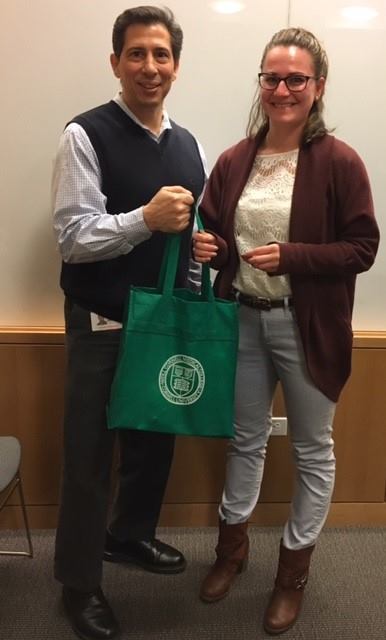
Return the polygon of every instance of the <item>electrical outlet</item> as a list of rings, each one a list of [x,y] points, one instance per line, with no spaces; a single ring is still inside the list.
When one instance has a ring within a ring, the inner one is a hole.
[[[287,418],[285,417],[272,417],[272,430],[271,435],[274,436],[285,436],[287,433]]]

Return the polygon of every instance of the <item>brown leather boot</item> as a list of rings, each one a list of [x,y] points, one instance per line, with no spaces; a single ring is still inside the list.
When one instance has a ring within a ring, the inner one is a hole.
[[[280,549],[279,564],[273,592],[264,617],[264,628],[267,633],[275,635],[287,631],[296,621],[300,612],[304,590],[308,577],[308,572],[312,553],[315,545],[299,550],[292,550],[285,548],[281,540]]]
[[[204,580],[201,587],[200,594],[200,599],[208,603],[217,601],[226,596],[237,574],[246,569],[249,549],[249,540],[247,534],[247,522],[231,525],[227,524],[226,521],[219,521],[219,536],[216,551],[217,558],[213,566]]]

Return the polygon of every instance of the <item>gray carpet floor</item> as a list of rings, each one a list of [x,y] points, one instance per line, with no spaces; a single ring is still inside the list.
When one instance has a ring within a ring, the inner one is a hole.
[[[220,602],[206,605],[200,602],[197,595],[200,582],[213,558],[216,533],[215,528],[164,528],[159,530],[159,537],[181,549],[186,555],[189,565],[185,572],[176,576],[153,575],[134,568],[104,563],[104,590],[122,626],[121,640],[256,640],[269,638],[262,629],[261,621],[274,579],[281,529],[250,527],[251,553],[247,572],[241,575],[229,596]],[[295,627],[282,636],[288,640],[386,640],[386,528],[330,528],[323,532],[314,554],[309,582],[306,590],[302,615]],[[33,535],[35,557],[31,559],[20,557],[0,557],[0,639],[5,640],[73,640],[74,636],[67,624],[60,602],[60,587],[52,578],[52,564],[54,532],[50,530],[34,530]],[[23,545],[22,533],[0,531],[0,549]]]

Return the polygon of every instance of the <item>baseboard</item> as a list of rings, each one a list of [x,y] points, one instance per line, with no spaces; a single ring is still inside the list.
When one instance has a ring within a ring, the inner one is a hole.
[[[22,444],[22,473],[31,528],[52,528],[56,526],[62,452],[61,438],[65,360],[63,327],[0,327],[0,386],[2,390],[0,406],[2,421],[0,428],[2,435],[16,434]],[[386,440],[384,425],[380,418],[386,414],[386,395],[383,388],[386,375],[386,331],[369,332],[357,331],[354,335],[353,371],[338,406],[335,427],[335,439],[338,464],[334,500],[328,520],[330,526],[351,525],[386,526],[386,481],[384,459]],[[177,443],[176,454],[160,523],[165,526],[215,526],[217,521],[217,501],[222,491],[224,468],[224,452],[223,443],[181,438]],[[270,442],[260,500],[251,520],[254,524],[264,526],[282,525],[288,514],[293,471],[287,438],[274,438]],[[23,527],[19,509],[13,503],[0,512],[0,530]],[[278,403],[279,411],[284,410],[283,404]]]
[[[386,503],[332,503],[327,521],[327,526],[386,526]],[[163,526],[216,526],[218,518],[217,504],[165,504],[162,509],[160,523]],[[289,503],[264,503],[256,506],[250,523],[260,526],[280,526],[284,524],[288,516],[290,506]]]
[[[326,526],[386,526],[386,503],[332,503]],[[218,517],[216,504],[163,504],[160,520],[160,526],[183,527],[216,526]],[[267,503],[265,504],[258,504],[250,521],[253,525],[262,526],[282,526],[286,520],[289,509],[289,503]],[[56,505],[48,505],[46,506],[28,506],[28,514],[29,524],[32,529],[48,529],[56,527],[58,509]],[[20,510],[17,506],[6,506],[1,513],[0,529],[13,529],[24,528]]]

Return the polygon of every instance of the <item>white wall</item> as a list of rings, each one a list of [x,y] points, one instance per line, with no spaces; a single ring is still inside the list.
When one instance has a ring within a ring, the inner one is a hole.
[[[116,0],[1,0],[0,55],[2,86],[1,110],[0,181],[0,289],[1,293],[0,326],[53,326],[62,324],[62,297],[58,284],[60,262],[52,235],[49,191],[52,163],[61,129],[75,114],[109,100],[118,87],[110,69],[108,59],[111,48],[111,30],[115,17],[123,10],[141,2],[120,2]],[[220,152],[243,136],[262,49],[273,32],[287,25],[300,25],[313,30],[325,43],[331,61],[331,76],[327,87],[328,123],[336,128],[336,134],[357,149],[364,159],[370,175],[380,224],[386,232],[385,194],[386,174],[386,129],[383,115],[386,111],[386,92],[382,81],[386,74],[385,33],[386,9],[384,0],[359,3],[377,8],[379,15],[365,28],[346,28],[338,12],[344,6],[358,4],[353,1],[325,0],[321,5],[303,0],[243,0],[244,10],[237,14],[221,15],[212,10],[210,0],[166,0],[184,29],[184,45],[179,76],[167,101],[168,110],[174,119],[192,130],[204,145],[211,167]],[[382,247],[375,267],[358,279],[354,327],[363,330],[386,330],[386,249]]]
[[[376,262],[370,271],[357,277],[353,327],[358,330],[386,330],[386,245],[384,241],[386,234],[386,162],[384,158],[386,151],[386,91],[384,79],[386,75],[386,0],[326,0],[316,3],[305,0],[294,0],[291,4],[290,22],[294,26],[299,24],[316,33],[324,43],[330,61],[330,72],[326,95],[326,117],[328,125],[335,128],[334,135],[341,138],[354,147],[362,157],[366,165],[372,186],[376,212],[381,231],[382,240]],[[340,12],[345,7],[372,9],[378,12],[378,16],[368,22],[344,18]]]

